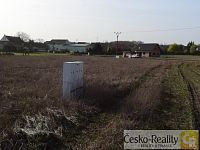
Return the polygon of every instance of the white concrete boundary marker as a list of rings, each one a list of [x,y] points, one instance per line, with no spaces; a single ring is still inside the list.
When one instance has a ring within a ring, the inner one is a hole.
[[[83,66],[83,62],[77,61],[73,62],[65,62],[63,66],[63,97],[68,98],[74,98],[83,96],[83,83],[84,73]]]

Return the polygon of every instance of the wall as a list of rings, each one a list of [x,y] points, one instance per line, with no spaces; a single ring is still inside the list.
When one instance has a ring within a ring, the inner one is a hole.
[[[54,51],[56,51],[67,50],[67,46],[63,44],[64,45],[60,44],[48,44],[49,48],[49,50]]]
[[[160,57],[160,55],[161,51],[160,51],[159,47],[157,47],[151,52],[152,54],[152,57]],[[155,54],[154,56],[153,54],[154,52]]]
[[[0,50],[2,50],[4,46],[2,46],[4,45],[0,43]]]
[[[86,46],[82,46],[74,45],[69,45],[68,48],[70,51],[79,52],[83,52],[81,53],[88,51],[86,50],[90,47]]]

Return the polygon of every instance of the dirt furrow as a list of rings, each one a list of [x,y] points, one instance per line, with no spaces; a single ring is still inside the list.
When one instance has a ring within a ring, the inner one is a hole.
[[[200,101],[197,90],[196,89],[194,85],[186,76],[186,75],[183,70],[182,67],[183,64],[180,64],[178,67],[181,75],[183,79],[187,85],[188,86],[188,90],[190,93],[193,106],[193,110],[195,121],[195,128],[198,129],[199,129],[200,125]]]

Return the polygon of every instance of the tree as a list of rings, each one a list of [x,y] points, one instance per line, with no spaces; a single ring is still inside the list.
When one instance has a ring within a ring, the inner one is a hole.
[[[93,47],[89,49],[88,52],[90,52],[92,54],[103,54],[103,48],[101,44],[102,43],[95,43],[91,46]]]
[[[197,49],[197,45],[192,45],[190,48],[190,54],[194,55],[195,53],[196,55]]]
[[[177,52],[179,48],[179,46],[175,43],[171,45],[170,45],[168,49],[167,48],[167,52],[170,54],[174,54],[177,53]]]
[[[26,34],[28,33],[21,32],[17,32],[16,36],[21,38],[24,42],[29,42],[30,40],[30,35]]]
[[[167,50],[167,53],[172,54],[176,54],[181,55],[179,54],[184,54],[185,50],[185,49],[184,45],[179,45],[175,43],[175,44],[170,45]]]
[[[184,54],[185,48],[185,46],[181,44],[182,45],[178,45],[178,52],[177,50],[176,54],[180,54],[180,55]]]
[[[187,45],[187,49],[189,53],[191,47],[194,45],[195,45],[193,41],[189,42]]]

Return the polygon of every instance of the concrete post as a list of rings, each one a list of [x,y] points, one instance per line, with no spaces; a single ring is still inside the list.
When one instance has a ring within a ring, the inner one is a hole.
[[[75,61],[77,62],[65,62],[63,66],[63,97],[68,98],[75,98],[83,96],[83,81],[84,75],[83,66],[83,62]]]

